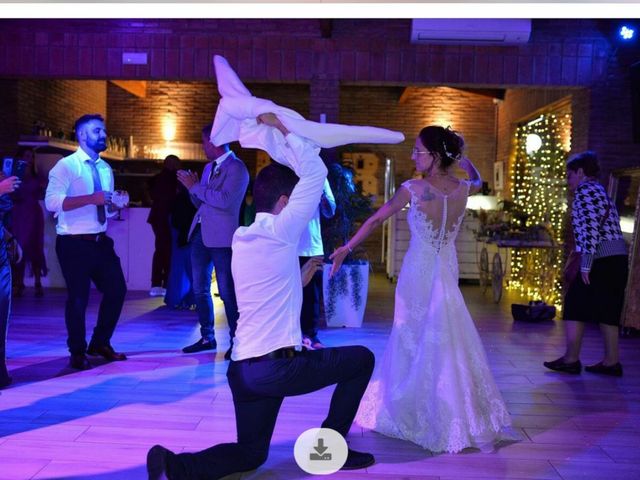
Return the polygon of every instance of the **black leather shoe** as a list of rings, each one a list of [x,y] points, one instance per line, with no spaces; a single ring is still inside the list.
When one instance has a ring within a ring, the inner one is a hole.
[[[375,463],[375,459],[373,455],[369,453],[358,452],[353,450],[349,449],[347,459],[341,470],[353,470],[365,468],[371,466]]]
[[[70,359],[70,367],[77,370],[88,370],[92,368],[92,366],[89,362],[85,354],[71,354]]]
[[[601,361],[599,363],[585,367],[585,371],[592,373],[600,374],[619,377],[623,377],[623,371],[622,366],[619,362],[613,365],[604,365]]]
[[[0,378],[0,389],[6,388],[6,387],[10,385],[12,381],[11,377],[7,376],[3,376],[1,377]]]
[[[171,453],[169,450],[159,445],[154,445],[148,452],[146,462],[147,471],[149,480],[164,480],[168,479],[167,472],[167,461],[168,457]]]
[[[552,370],[572,374],[580,374],[582,367],[580,360],[570,363],[566,363],[563,357],[558,359],[550,362],[544,362],[544,366]]]
[[[183,353],[193,353],[210,350],[215,350],[217,346],[216,341],[208,341],[202,338],[193,344],[186,347],[182,348]]]
[[[110,361],[123,361],[128,359],[125,354],[114,351],[113,347],[109,345],[96,347],[90,345],[86,353],[92,356],[101,356]]]

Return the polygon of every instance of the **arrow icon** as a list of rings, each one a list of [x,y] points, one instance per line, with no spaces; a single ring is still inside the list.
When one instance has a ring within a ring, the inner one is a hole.
[[[318,444],[314,448],[318,453],[319,454],[321,455],[329,448],[324,446],[324,440],[323,438],[319,438],[318,440]]]

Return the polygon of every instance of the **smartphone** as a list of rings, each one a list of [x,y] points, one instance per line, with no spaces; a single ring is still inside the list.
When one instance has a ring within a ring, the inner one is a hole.
[[[27,162],[23,160],[19,160],[15,161],[14,159],[13,165],[13,169],[12,173],[21,180],[23,180],[25,172],[27,166]]]
[[[22,180],[24,176],[27,164],[27,162],[23,160],[16,160],[10,157],[3,158],[2,171],[5,177],[15,176]]]
[[[12,176],[14,159],[10,157],[6,157],[3,159],[2,170],[2,171],[5,177],[9,177]]]

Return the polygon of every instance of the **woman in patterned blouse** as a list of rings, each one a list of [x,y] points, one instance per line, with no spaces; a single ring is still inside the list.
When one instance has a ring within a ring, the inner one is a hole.
[[[588,372],[622,377],[622,366],[619,361],[618,340],[618,329],[624,301],[624,294],[628,273],[628,261],[626,245],[622,235],[618,213],[614,205],[597,179],[600,171],[596,153],[584,152],[574,157],[567,162],[568,187],[574,194],[571,217],[575,241],[575,251],[580,254],[580,272],[567,288],[563,313],[566,338],[566,350],[564,356],[552,362],[544,362],[545,366],[553,370],[579,374],[582,366],[579,358],[585,323],[598,323],[603,336],[605,353],[602,361],[584,368]]]

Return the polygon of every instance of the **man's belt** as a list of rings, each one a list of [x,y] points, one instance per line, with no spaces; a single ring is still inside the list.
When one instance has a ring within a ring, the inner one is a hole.
[[[280,359],[292,358],[297,356],[302,355],[304,350],[297,350],[293,347],[285,347],[273,351],[261,356],[244,359],[239,361],[253,362],[269,360]]]
[[[74,234],[64,235],[71,238],[73,238],[88,241],[97,242],[106,237],[106,233],[104,232],[99,232],[101,233],[87,234]]]

